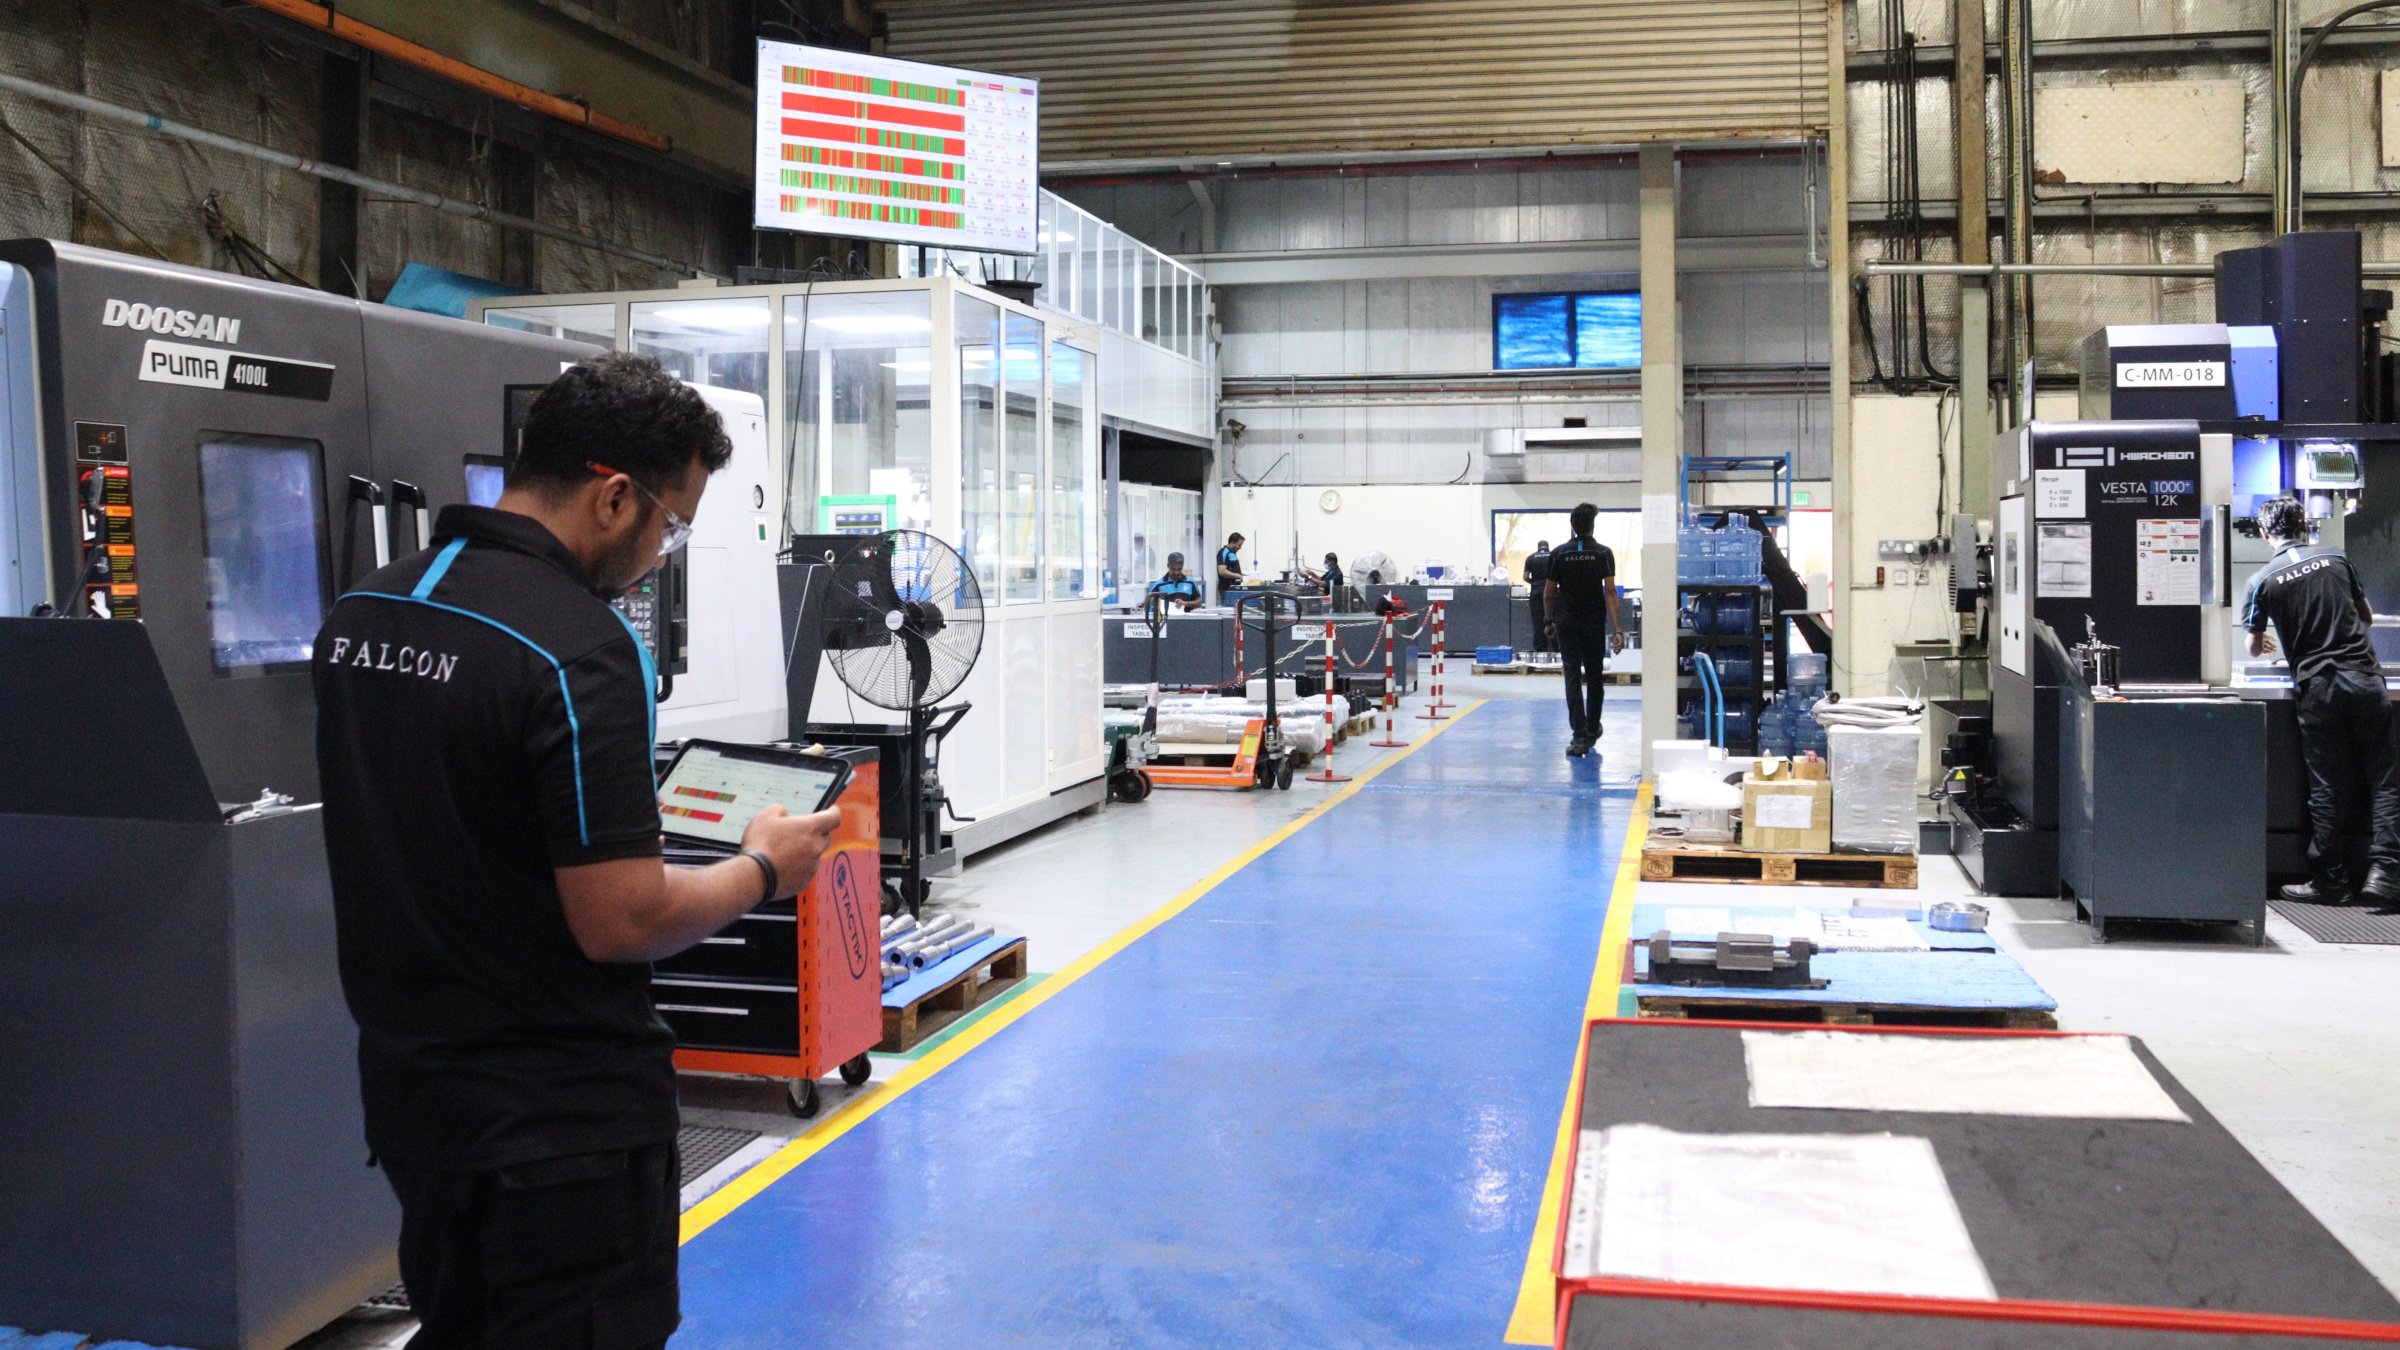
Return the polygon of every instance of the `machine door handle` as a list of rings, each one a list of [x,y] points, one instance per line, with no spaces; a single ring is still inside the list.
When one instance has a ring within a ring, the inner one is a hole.
[[[367,508],[373,540],[373,568],[379,570],[390,563],[390,546],[388,524],[384,509],[386,498],[383,488],[372,480],[353,475],[348,478],[346,518],[354,528],[358,506],[364,504]],[[345,546],[345,567],[350,550]],[[345,580],[345,587],[355,577]]]
[[[2213,561],[2216,574],[2214,578],[2216,596],[2219,604],[2229,606],[2236,603],[2232,595],[2232,509],[2230,504],[2219,504],[2212,507],[2214,531],[2217,543]]]
[[[413,550],[421,550],[430,545],[430,519],[427,497],[421,488],[404,480],[393,479],[390,485],[391,507],[395,509],[404,506],[413,508],[412,522],[414,531]]]

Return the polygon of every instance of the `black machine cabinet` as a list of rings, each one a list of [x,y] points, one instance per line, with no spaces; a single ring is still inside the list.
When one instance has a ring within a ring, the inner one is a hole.
[[[48,543],[19,539],[18,614],[40,601],[69,612],[139,619],[148,629],[215,794],[222,800],[249,800],[268,787],[309,802],[318,795],[306,646],[333,598],[379,561],[421,547],[420,521],[469,496],[471,466],[495,470],[513,449],[513,427],[533,393],[596,348],[46,240],[0,241],[0,261],[28,276],[40,414],[30,448],[0,418],[1,452],[20,465],[40,463],[47,494]],[[32,393],[0,387],[0,402]]]
[[[11,881],[0,896],[0,1015],[9,1031],[0,1078],[0,1323],[210,1350],[286,1347],[393,1282],[397,1208],[381,1174],[369,1168],[356,1077],[356,1035],[339,990],[328,871],[317,810],[223,818],[145,625],[93,620],[0,618],[0,821]]]

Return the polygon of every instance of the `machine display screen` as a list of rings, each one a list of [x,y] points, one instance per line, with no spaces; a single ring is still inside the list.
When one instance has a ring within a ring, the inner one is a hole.
[[[795,816],[821,810],[826,792],[841,778],[841,765],[831,761],[797,758],[771,752],[755,757],[735,755],[701,743],[687,746],[660,787],[663,830],[670,836],[729,845],[738,844],[750,820],[765,807],[779,804]]]
[[[465,487],[468,504],[480,507],[496,506],[504,487],[505,469],[498,463],[470,459],[464,467]]]
[[[327,568],[320,466],[321,448],[317,442],[258,436],[220,435],[199,444],[199,459],[213,664],[218,675],[268,674],[307,664],[324,615]]]

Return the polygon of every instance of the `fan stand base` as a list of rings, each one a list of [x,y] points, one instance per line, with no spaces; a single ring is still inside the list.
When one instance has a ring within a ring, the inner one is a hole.
[[[1329,767],[1319,772],[1304,776],[1303,781],[1325,783],[1340,783],[1354,781],[1351,775],[1336,773]]]

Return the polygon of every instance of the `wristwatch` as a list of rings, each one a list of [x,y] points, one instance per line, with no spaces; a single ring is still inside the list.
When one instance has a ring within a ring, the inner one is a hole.
[[[738,856],[749,858],[757,864],[763,873],[764,885],[763,893],[757,903],[764,904],[777,899],[780,886],[779,872],[770,857],[762,851],[754,848],[741,849]]]

